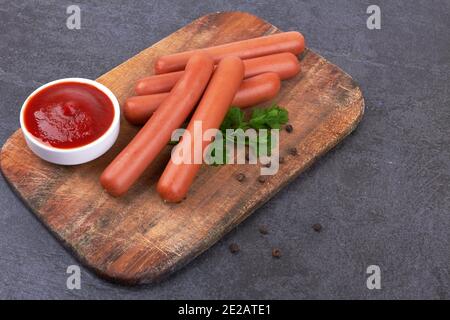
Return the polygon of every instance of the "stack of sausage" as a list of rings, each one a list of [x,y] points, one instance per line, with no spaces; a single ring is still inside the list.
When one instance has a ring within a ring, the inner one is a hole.
[[[173,131],[179,128],[195,108],[194,112],[185,133],[193,136],[193,122],[201,121],[203,130],[218,129],[231,105],[243,108],[248,107],[270,100],[276,96],[280,88],[280,80],[288,79],[299,73],[300,65],[297,57],[305,48],[303,36],[297,32],[286,32],[273,35],[160,57],[155,64],[155,75],[137,81],[135,89],[137,96],[128,98],[123,108],[126,119],[133,124],[144,124],[140,131],[104,171],[100,178],[102,186],[112,195],[119,196],[125,194],[167,144],[170,140]],[[165,201],[178,202],[184,199],[199,169],[201,164],[177,164],[170,160],[157,185],[157,191]],[[193,158],[198,151],[191,140],[182,138],[176,148],[190,148]],[[200,158],[210,142],[202,142]]]

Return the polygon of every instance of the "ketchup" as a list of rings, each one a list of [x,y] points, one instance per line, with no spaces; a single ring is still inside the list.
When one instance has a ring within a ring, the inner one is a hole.
[[[27,129],[30,133],[41,141],[54,147],[65,149],[80,147],[93,142],[105,133],[111,125],[114,117],[114,109],[113,104],[107,95],[95,87],[89,84],[74,82],[63,82],[47,87],[31,97],[26,106],[24,112],[24,122]]]

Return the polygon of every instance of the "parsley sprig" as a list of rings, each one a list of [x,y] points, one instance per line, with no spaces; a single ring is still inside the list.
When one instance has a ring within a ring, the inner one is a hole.
[[[245,120],[244,113],[240,108],[235,107],[231,107],[226,116],[220,128],[224,134],[226,129],[241,129],[245,130],[249,128],[257,129],[280,129],[282,125],[287,123],[288,119],[288,112],[286,109],[282,108],[275,104],[270,107],[265,109],[261,108],[255,109],[252,113],[250,119],[247,121]]]
[[[252,128],[257,131],[261,129],[279,129],[288,122],[288,112],[286,109],[279,107],[276,103],[270,107],[264,109],[260,108],[253,110],[248,120],[246,120],[244,112],[239,108],[235,107],[231,107],[222,123],[220,129],[224,138],[225,139],[217,139],[208,146],[214,149],[210,156],[215,156],[215,152],[220,151],[223,155],[223,160],[221,164],[228,163],[229,161],[229,155],[226,146],[227,141],[230,142],[235,142],[240,135],[244,134],[245,130]],[[264,145],[266,143],[268,156],[269,155],[274,146],[271,145],[270,130],[269,133],[266,137],[258,135],[254,139],[246,137],[245,144],[254,150],[259,157],[260,154],[259,145]],[[234,129],[235,133],[231,136],[225,132],[228,129]],[[216,162],[214,165],[218,165]]]

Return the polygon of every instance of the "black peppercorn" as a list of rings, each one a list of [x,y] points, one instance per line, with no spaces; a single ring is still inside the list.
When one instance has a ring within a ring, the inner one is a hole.
[[[291,133],[293,130],[293,126],[291,124],[287,124],[285,127],[285,130],[289,133]]]
[[[229,245],[229,248],[230,252],[234,254],[240,251],[240,250],[239,246],[235,243],[233,243]]]
[[[267,177],[265,176],[260,176],[259,175],[258,180],[260,183],[265,183],[267,179]]]
[[[281,250],[277,248],[274,248],[272,251],[272,256],[275,258],[280,258],[281,256]]]
[[[290,148],[289,147],[288,153],[289,151],[289,154],[293,156],[297,156],[298,154],[298,150],[294,147]]]
[[[264,235],[268,234],[269,232],[266,226],[260,226],[259,228],[259,232]]]

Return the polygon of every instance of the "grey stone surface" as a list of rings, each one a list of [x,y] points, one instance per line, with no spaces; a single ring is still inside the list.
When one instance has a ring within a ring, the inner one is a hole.
[[[77,262],[42,226],[11,191],[4,180],[0,178],[0,298],[96,298],[151,299],[170,298],[251,298],[347,298],[379,299],[384,298],[450,298],[450,190],[450,40],[450,1],[376,1],[382,11],[382,29],[371,31],[366,28],[366,8],[373,1],[198,1],[0,1],[0,140],[2,144],[18,127],[19,108],[26,96],[39,85],[54,79],[72,76],[95,78],[201,15],[215,11],[232,10],[247,11],[263,18],[284,30],[298,30],[304,33],[310,47],[347,71],[360,83],[366,99],[366,114],[357,131],[324,157],[217,244],[179,272],[160,284],[134,288],[121,287],[101,280],[82,268],[82,290],[66,290],[66,267]],[[82,29],[74,32],[66,28],[66,6],[78,3],[82,11]],[[366,289],[366,267],[371,264],[380,265],[382,273],[382,290]],[[227,249],[230,242],[240,243],[241,253],[232,256]],[[282,259],[272,259],[272,246],[282,248]],[[269,226],[270,234],[263,236],[257,232],[261,223]],[[311,226],[316,223],[324,225],[321,233],[314,232]]]

